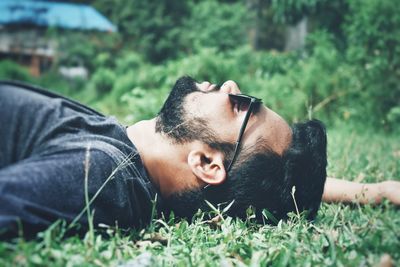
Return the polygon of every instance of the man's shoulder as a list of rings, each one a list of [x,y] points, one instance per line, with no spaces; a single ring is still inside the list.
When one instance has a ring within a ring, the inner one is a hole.
[[[122,176],[136,177],[137,176],[143,180],[148,181],[145,169],[140,156],[137,150],[134,146],[130,146],[124,145],[124,147],[118,146],[105,140],[91,139],[82,140],[82,138],[79,138],[67,140],[54,146],[49,146],[41,152],[42,156],[60,157],[66,160],[72,160],[84,164],[84,162],[88,162],[93,172],[112,172],[117,173]]]
[[[69,98],[61,95],[49,90],[36,85],[29,84],[24,82],[11,80],[0,80],[0,89],[6,90],[11,89],[15,93],[21,92],[26,95],[27,93],[33,96],[43,97],[50,100],[58,99],[66,103],[71,107],[85,112],[86,113],[92,114],[100,116],[104,116],[103,114],[83,104]]]
[[[137,151],[135,147],[132,147],[128,150],[124,150],[117,146],[111,142],[97,138],[92,138],[91,136],[85,137],[78,136],[76,137],[72,136],[63,138],[62,142],[60,141],[51,142],[45,147],[43,151],[38,153],[45,155],[60,155],[71,156],[80,154],[81,155],[87,156],[95,160],[101,160],[101,162],[115,162],[116,164],[139,156]]]

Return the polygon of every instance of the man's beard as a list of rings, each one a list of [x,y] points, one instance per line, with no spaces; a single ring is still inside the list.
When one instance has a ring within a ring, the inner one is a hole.
[[[177,80],[159,113],[156,122],[156,132],[163,133],[174,140],[176,142],[181,143],[189,141],[196,138],[193,134],[195,130],[192,125],[195,120],[189,118],[184,109],[184,103],[185,97],[191,93],[198,91],[195,80],[187,75]]]

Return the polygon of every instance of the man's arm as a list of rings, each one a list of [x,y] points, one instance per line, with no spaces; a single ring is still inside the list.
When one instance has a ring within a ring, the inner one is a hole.
[[[378,183],[361,183],[344,180],[328,177],[326,181],[322,198],[323,202],[336,203],[340,202],[347,203],[358,203],[363,204],[372,203],[379,204],[383,199],[387,199],[391,202],[396,205],[400,205],[400,182],[396,181],[386,181]]]

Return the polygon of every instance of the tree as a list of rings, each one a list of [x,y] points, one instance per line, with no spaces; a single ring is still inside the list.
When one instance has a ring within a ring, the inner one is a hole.
[[[123,37],[126,46],[137,50],[143,54],[148,59],[153,62],[159,62],[171,57],[175,57],[182,48],[182,44],[180,31],[184,20],[190,15],[189,5],[190,1],[170,0],[135,0],[129,1],[117,0],[113,1],[101,0],[94,0],[94,6],[109,17],[117,26],[120,33]]]

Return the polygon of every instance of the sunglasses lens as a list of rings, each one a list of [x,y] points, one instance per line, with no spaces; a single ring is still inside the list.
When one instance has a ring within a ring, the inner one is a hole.
[[[230,97],[232,102],[239,105],[239,109],[242,110],[246,110],[248,109],[251,102],[251,98],[247,97],[248,96],[239,95],[229,94],[229,98]]]

